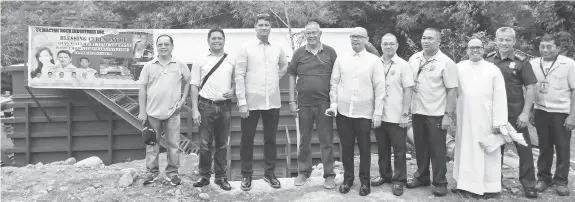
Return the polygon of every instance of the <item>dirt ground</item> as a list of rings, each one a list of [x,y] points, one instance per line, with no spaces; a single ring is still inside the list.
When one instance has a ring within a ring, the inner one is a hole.
[[[372,187],[371,194],[365,197],[358,196],[359,181],[357,177],[351,191],[347,194],[340,194],[337,189],[327,190],[323,188],[323,177],[314,177],[303,187],[293,187],[293,179],[281,179],[282,189],[273,189],[261,180],[254,180],[252,190],[248,192],[240,191],[240,181],[231,182],[233,189],[227,192],[221,190],[214,184],[200,189],[192,186],[193,181],[198,178],[193,174],[197,166],[197,156],[182,155],[180,173],[183,181],[182,185],[176,187],[168,185],[161,181],[147,186],[142,185],[142,176],[145,170],[144,161],[140,160],[116,164],[99,168],[80,168],[69,165],[30,165],[22,168],[10,167],[2,167],[1,201],[167,201],[171,202],[181,201],[288,201],[340,202],[357,201],[444,201],[448,202],[463,201],[469,201],[456,194],[450,194],[440,198],[434,197],[431,193],[431,188],[406,189],[403,196],[397,197],[391,194],[391,188],[389,184],[378,187]],[[500,199],[491,199],[491,201],[532,201],[523,197],[523,192],[517,179],[517,169],[512,167],[518,164],[516,156],[510,155],[506,161],[510,166],[504,166],[504,191]],[[575,190],[571,183],[572,194],[568,197],[558,197],[552,188],[541,194],[537,201],[575,201]],[[137,171],[132,185],[123,189],[118,185],[118,181],[122,175],[121,169],[132,168]],[[375,153],[372,157],[371,173],[372,177],[377,177],[377,157]],[[408,161],[408,173],[413,173],[416,167],[414,159]],[[339,184],[342,180],[342,170],[339,166],[336,170],[337,176],[335,181]],[[453,162],[448,164],[448,179],[453,183],[451,176]],[[165,154],[161,154],[161,166],[166,166]],[[571,172],[570,183],[575,182],[575,173]]]

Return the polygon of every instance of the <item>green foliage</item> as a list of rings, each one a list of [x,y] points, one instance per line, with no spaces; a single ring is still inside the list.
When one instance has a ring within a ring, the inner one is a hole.
[[[316,21],[324,28],[345,28],[361,26],[368,30],[371,42],[379,49],[380,39],[386,33],[394,33],[398,38],[399,46],[398,55],[406,59],[421,49],[420,40],[423,30],[428,27],[434,27],[444,31],[441,49],[457,61],[465,59],[465,47],[469,36],[476,35],[484,41],[489,51],[493,46],[492,41],[496,29],[503,26],[513,27],[517,32],[517,48],[531,55],[537,55],[538,38],[547,32],[557,32],[575,33],[575,2],[541,1],[517,1],[509,2],[487,1],[447,1],[439,2],[419,1],[399,2],[375,1],[336,1],[332,2],[322,1],[76,1],[47,1],[39,2],[1,1],[1,66],[25,62],[23,45],[28,41],[27,26],[50,26],[132,28],[183,29],[222,27],[227,28],[252,28],[256,14],[267,13],[273,16],[273,26],[282,28],[293,27],[301,28],[310,20]],[[24,10],[23,6],[34,5],[73,6],[65,9],[38,9]],[[294,47],[301,45],[304,39],[302,33],[291,33]],[[115,22],[101,22],[114,20],[135,21],[131,24],[123,24]],[[71,20],[71,18],[88,19],[83,21]],[[571,45],[565,47],[575,49],[570,41]]]

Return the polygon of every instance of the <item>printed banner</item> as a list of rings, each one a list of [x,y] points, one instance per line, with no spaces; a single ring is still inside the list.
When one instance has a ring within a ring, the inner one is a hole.
[[[41,88],[97,89],[138,89],[138,79],[141,69],[145,63],[153,59],[154,55],[153,36],[153,30],[113,29],[104,28],[100,29],[49,27],[40,27],[30,26],[29,31],[29,57],[28,68],[29,76],[28,83],[30,87]]]

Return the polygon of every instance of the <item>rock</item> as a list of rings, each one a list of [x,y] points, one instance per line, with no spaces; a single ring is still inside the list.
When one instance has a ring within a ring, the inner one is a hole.
[[[323,170],[315,169],[314,169],[311,174],[310,177],[319,177],[323,176]]]
[[[196,188],[197,192],[200,192],[201,194],[202,190],[200,187],[198,187]]]
[[[122,169],[121,172],[124,174],[128,174],[133,177],[134,177],[137,171],[135,168],[124,168],[126,169]]]
[[[71,157],[69,158],[62,163],[65,165],[72,165],[76,163],[76,159],[73,157]]]
[[[323,164],[321,163],[319,163],[316,168],[316,169],[323,170]]]
[[[174,189],[170,189],[166,191],[166,195],[172,196],[173,194],[174,196],[175,190]]]
[[[61,192],[65,192],[69,190],[69,188],[70,187],[64,186],[60,187],[59,189]]]
[[[96,188],[92,187],[88,187],[84,190],[87,192],[95,191]]]
[[[50,185],[47,187],[47,191],[53,191],[54,190],[54,186]]]
[[[8,170],[4,172],[5,175],[9,175],[13,173],[15,171],[11,170]]]
[[[200,192],[199,197],[204,200],[209,200],[209,195],[206,193],[201,193]]]
[[[96,168],[100,168],[104,166],[103,162],[102,161],[99,157],[93,156],[88,158],[87,158],[80,161],[74,164],[75,167],[81,167]]]
[[[196,174],[193,172],[197,171],[199,162],[199,158],[197,154],[193,153],[189,155],[185,154],[180,154],[180,165],[178,169],[178,173],[182,175],[189,176]]]
[[[94,188],[100,188],[104,185],[101,183],[96,183],[92,185]]]
[[[36,168],[40,168],[44,166],[45,165],[41,162],[38,162],[35,166]]]
[[[412,158],[411,154],[406,154],[406,160],[411,160]]]
[[[65,162],[61,161],[56,161],[54,162],[48,164],[50,165],[61,165]]]
[[[133,177],[128,173],[124,173],[121,177],[118,182],[118,186],[121,187],[126,187],[130,186],[133,182]]]
[[[174,193],[174,194],[176,197],[180,197],[182,195],[182,191],[180,189],[176,189]]]
[[[29,169],[34,169],[34,165],[33,164],[29,164],[25,167]]]
[[[519,188],[514,187],[513,186],[510,190],[513,195],[517,195],[521,193],[519,192],[521,192]]]

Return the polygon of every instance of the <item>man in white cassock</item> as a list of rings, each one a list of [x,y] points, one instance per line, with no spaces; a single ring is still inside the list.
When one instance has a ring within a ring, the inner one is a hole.
[[[506,124],[508,116],[506,94],[504,79],[498,67],[491,63],[483,60],[484,51],[482,42],[478,39],[471,39],[468,43],[467,53],[470,59],[457,63],[458,77],[457,130],[453,176],[458,183],[453,191],[458,191],[467,197],[474,197],[489,198],[497,196],[501,191],[501,155],[500,148],[487,154],[479,142],[494,132],[498,132],[498,127]]]

